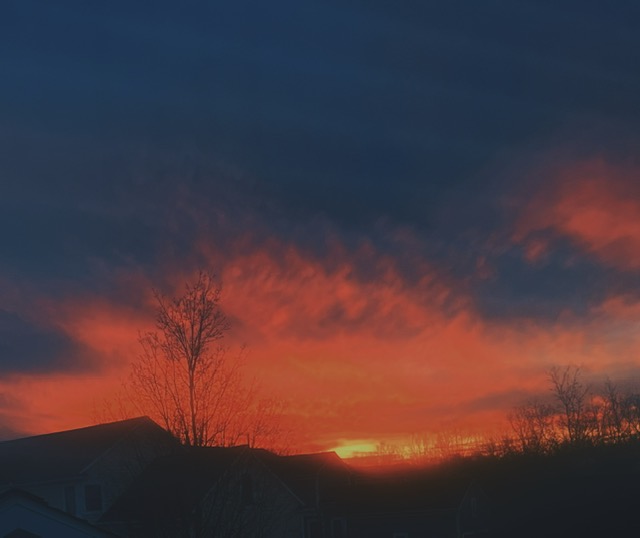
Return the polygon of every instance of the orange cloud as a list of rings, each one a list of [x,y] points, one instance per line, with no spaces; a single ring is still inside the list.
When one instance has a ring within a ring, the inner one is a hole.
[[[223,305],[235,324],[229,342],[249,345],[246,374],[259,380],[265,391],[287,400],[286,423],[295,430],[294,449],[305,450],[334,447],[352,439],[397,440],[415,434],[455,429],[475,433],[486,433],[505,428],[505,416],[510,407],[529,394],[546,390],[545,370],[552,364],[583,364],[592,372],[605,370],[618,360],[621,347],[630,355],[638,346],[638,337],[632,332],[613,343],[608,336],[614,314],[605,311],[588,324],[568,323],[542,327],[532,322],[515,324],[490,322],[482,318],[467,300],[451,293],[451,284],[442,281],[434,268],[424,265],[421,279],[406,281],[394,260],[377,252],[369,245],[352,253],[336,244],[327,263],[290,245],[274,242],[265,245],[222,252],[207,244],[200,251],[219,272],[224,285]],[[105,366],[99,377],[77,376],[23,377],[0,385],[0,390],[17,401],[22,423],[31,431],[44,431],[91,422],[94,407],[114,394],[137,352],[137,332],[152,327],[151,298],[138,292],[132,304],[102,297],[71,297],[60,304],[48,303],[48,315],[61,330],[102,357]],[[166,279],[178,285],[186,275],[174,272]],[[123,286],[149,286],[146,282],[124,281]],[[371,264],[370,271],[362,275],[363,260]]]
[[[542,231],[549,230],[568,238],[575,244],[607,265],[624,269],[636,270],[640,268],[640,184],[637,170],[629,170],[609,165],[601,161],[595,161],[576,166],[572,166],[554,176],[553,182],[530,200],[517,223],[515,240],[525,245],[527,260],[536,261],[548,248],[538,234]]]

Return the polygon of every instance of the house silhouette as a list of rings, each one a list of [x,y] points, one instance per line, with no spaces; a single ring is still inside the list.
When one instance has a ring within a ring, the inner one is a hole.
[[[371,474],[353,469],[332,452],[283,456],[247,446],[225,447],[184,447],[147,416],[133,419],[9,441],[0,443],[0,538],[77,537],[177,538],[190,536],[230,536],[248,538],[409,538],[420,536],[456,537],[486,535],[486,499],[480,488],[466,477],[408,471],[385,474]]]

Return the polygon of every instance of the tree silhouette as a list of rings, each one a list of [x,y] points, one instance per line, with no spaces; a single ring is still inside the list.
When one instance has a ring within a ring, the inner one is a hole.
[[[222,287],[212,275],[201,271],[195,281],[186,285],[184,294],[170,299],[156,290],[154,294],[156,301],[156,330],[139,335],[141,352],[133,367],[128,392],[138,410],[156,419],[187,446],[229,446],[245,441],[253,445],[260,444],[260,439],[275,434],[276,406],[268,404],[269,400],[258,400],[256,388],[244,382],[240,369],[242,354],[232,356],[222,343],[230,328],[230,324],[220,305]]]
[[[590,387],[582,382],[580,367],[567,366],[563,368],[553,367],[549,372],[549,378],[551,382],[553,393],[560,407],[559,422],[565,433],[567,442],[571,445],[581,445],[592,440],[592,434],[597,430],[596,425],[595,415],[589,401]]]
[[[526,453],[543,454],[549,452],[557,446],[558,441],[554,424],[556,412],[552,405],[533,399],[522,405],[515,407],[508,417],[509,422],[514,433],[517,445],[522,452]]]

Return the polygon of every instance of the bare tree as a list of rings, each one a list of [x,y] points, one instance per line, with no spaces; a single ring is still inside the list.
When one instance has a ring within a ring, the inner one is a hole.
[[[554,395],[560,406],[559,423],[565,434],[565,440],[572,445],[582,445],[592,440],[592,434],[598,429],[595,415],[589,404],[590,387],[582,382],[580,367],[567,366],[563,368],[553,367],[549,372],[549,377]]]
[[[621,412],[624,428],[629,438],[633,438],[637,439],[640,435],[640,394],[634,392],[621,398]]]
[[[140,411],[153,417],[187,446],[231,446],[243,441],[259,444],[267,434],[274,434],[275,413],[267,414],[267,409],[258,398],[257,387],[246,385],[241,374],[242,351],[233,357],[221,343],[231,326],[220,306],[221,286],[209,273],[200,272],[194,283],[187,284],[184,293],[176,298],[168,298],[158,291],[154,292],[157,307],[156,330],[139,335],[141,352],[133,367],[128,391],[129,397]]]
[[[512,440],[519,452],[551,453],[563,445],[578,446],[602,444],[619,444],[637,441],[640,437],[640,394],[635,390],[624,392],[607,377],[602,390],[592,391],[591,387],[583,382],[581,368],[574,366],[555,366],[548,371],[548,377],[555,402],[544,404],[537,400],[531,400],[514,408],[507,416],[514,434]]]
[[[480,453],[488,457],[497,458],[508,456],[520,452],[522,449],[512,436],[505,434],[500,437],[489,437],[482,445]]]
[[[555,448],[558,442],[555,425],[556,411],[553,406],[536,400],[530,400],[529,402],[517,407],[509,414],[508,418],[511,426],[514,432],[521,451],[524,452],[541,454],[550,452]]]
[[[448,460],[454,458],[463,456],[468,454],[470,447],[474,448],[469,436],[456,429],[446,431],[441,431],[437,434],[434,448],[438,456],[443,460]]]
[[[429,460],[434,458],[434,446],[435,442],[426,434],[422,435],[414,434],[410,438],[404,452],[405,452],[410,462],[418,464],[426,462]]]
[[[602,396],[603,402],[602,406],[600,431],[602,439],[606,442],[619,442],[628,436],[628,428],[624,418],[624,400],[616,384],[607,378]]]

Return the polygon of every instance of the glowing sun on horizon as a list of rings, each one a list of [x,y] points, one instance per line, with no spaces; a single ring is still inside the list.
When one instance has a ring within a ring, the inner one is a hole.
[[[379,444],[371,440],[354,440],[346,441],[346,440],[337,446],[332,448],[331,450],[337,453],[342,458],[348,458],[375,453]]]

